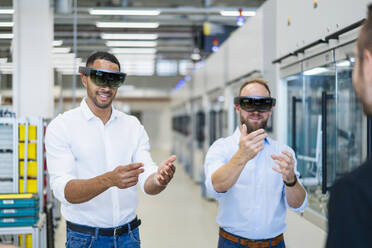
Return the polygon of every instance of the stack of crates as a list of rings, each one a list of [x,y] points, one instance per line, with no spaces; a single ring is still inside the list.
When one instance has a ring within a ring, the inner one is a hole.
[[[15,188],[13,183],[14,171],[14,159],[16,159],[16,155],[14,149],[15,146],[14,141],[14,131],[16,127],[13,126],[16,125],[15,119],[11,118],[4,118],[2,122],[0,122],[0,193],[15,193]]]
[[[41,118],[28,119],[20,119],[13,117],[8,118],[0,118],[0,228],[14,228],[28,226],[34,227],[37,223],[39,219],[39,214],[43,207],[42,199],[43,191],[43,176],[42,168],[37,168],[43,165],[42,139],[44,135],[40,131],[43,122]],[[35,248],[32,246],[33,238],[32,234],[20,234],[12,237],[15,244],[27,248]]]
[[[19,124],[19,141],[18,145],[19,157],[19,193],[25,193],[24,187],[25,185],[25,173],[27,174],[26,181],[26,193],[37,193],[38,188],[37,187],[37,126],[24,124]],[[25,164],[27,165],[25,168]]]
[[[36,224],[38,220],[39,212],[39,197],[35,194],[0,194],[0,227],[28,226]]]

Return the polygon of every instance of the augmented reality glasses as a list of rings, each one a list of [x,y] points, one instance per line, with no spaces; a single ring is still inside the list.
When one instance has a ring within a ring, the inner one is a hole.
[[[100,87],[109,87],[114,89],[119,87],[123,84],[127,74],[120,72],[107,70],[84,67],[79,66],[79,72],[85,74],[83,75],[89,76],[94,84]]]
[[[234,100],[234,104],[238,104],[242,109],[248,112],[256,112],[254,111],[261,112],[267,112],[271,110],[271,108],[275,106],[276,100],[275,98],[267,97],[255,96],[252,96],[248,97],[235,97]]]

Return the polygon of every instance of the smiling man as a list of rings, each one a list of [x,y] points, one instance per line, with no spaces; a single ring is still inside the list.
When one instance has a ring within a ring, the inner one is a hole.
[[[210,148],[206,156],[205,163],[206,187],[209,193],[215,197],[219,203],[217,222],[220,226],[218,248],[247,247],[254,247],[281,248],[285,247],[283,236],[286,226],[285,222],[286,208],[290,208],[296,211],[303,212],[307,204],[307,195],[304,189],[297,179],[300,175],[296,169],[296,162],[293,150],[287,146],[269,138],[264,129],[275,105],[275,99],[270,96],[270,90],[266,81],[259,79],[254,79],[243,84],[240,89],[239,96],[234,99],[236,111],[240,115],[241,124],[231,136],[217,140]]]
[[[173,162],[177,159],[173,155],[157,167],[154,163],[149,152],[149,138],[144,128],[135,117],[123,113],[115,109],[112,104],[118,89],[124,82],[126,74],[120,72],[120,63],[114,55],[104,52],[96,52],[87,59],[86,67],[80,67],[81,79],[88,95],[82,101],[79,107],[56,117],[48,126],[45,141],[46,145],[48,169],[51,187],[56,198],[62,203],[61,210],[63,216],[67,222],[67,238],[66,247],[140,247],[139,230],[140,221],[136,216],[136,210],[138,203],[136,186],[137,182],[145,193],[153,195],[162,192],[171,180],[175,172]]]

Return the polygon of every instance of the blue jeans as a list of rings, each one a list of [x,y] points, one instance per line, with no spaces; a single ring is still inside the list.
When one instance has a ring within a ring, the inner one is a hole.
[[[140,248],[139,228],[138,227],[126,233],[119,236],[110,236],[98,235],[98,227],[96,230],[96,234],[90,235],[92,234],[87,234],[83,233],[75,232],[67,228],[67,235],[66,248],[102,248],[100,247],[109,248]]]
[[[218,248],[247,248],[247,247],[237,243],[232,242],[232,241],[226,239],[219,235]],[[283,239],[278,246],[273,246],[269,245],[271,246],[268,248],[285,248],[285,244]]]

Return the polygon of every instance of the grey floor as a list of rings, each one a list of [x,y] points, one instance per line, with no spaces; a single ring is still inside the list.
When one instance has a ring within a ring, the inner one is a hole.
[[[217,202],[203,200],[201,196],[200,185],[194,183],[186,173],[181,165],[175,164],[178,168],[174,179],[165,191],[156,196],[147,196],[139,191],[139,197],[140,201],[137,213],[142,220],[142,224],[140,228],[141,240],[143,248],[196,248],[217,247],[218,231],[218,227],[215,222],[215,218],[217,213]],[[288,248],[322,248],[326,236],[325,232],[296,214],[288,211],[287,220],[288,227],[285,236],[286,243]],[[55,239],[56,241],[56,248],[63,248],[65,241],[65,224],[62,220],[56,231]],[[170,155],[166,152],[157,151],[152,153],[154,161],[159,162],[165,159]]]

